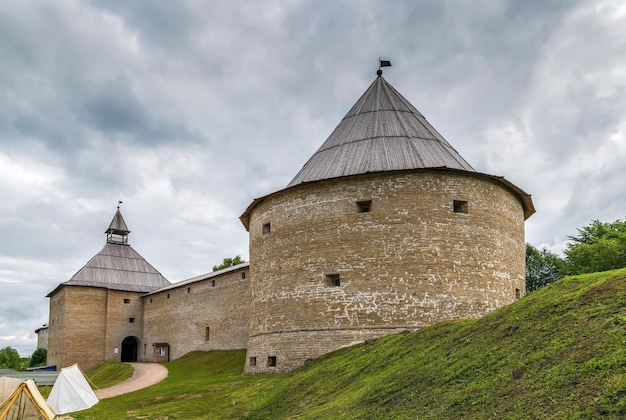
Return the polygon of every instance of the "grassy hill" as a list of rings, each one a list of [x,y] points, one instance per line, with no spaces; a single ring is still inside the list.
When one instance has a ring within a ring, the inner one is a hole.
[[[236,418],[266,419],[271,418],[467,418],[626,418],[626,269],[567,278],[535,292],[481,319],[446,322],[415,332],[395,335],[336,351],[288,374],[250,376],[241,374],[245,356],[244,351],[193,353],[167,364],[171,374],[164,382],[147,389],[101,402],[90,410],[74,414],[77,419],[155,418],[159,419]]]

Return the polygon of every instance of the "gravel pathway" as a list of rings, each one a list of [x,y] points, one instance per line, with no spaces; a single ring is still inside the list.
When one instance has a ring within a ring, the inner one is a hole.
[[[133,375],[128,379],[118,384],[111,387],[93,391],[99,399],[104,399],[131,392],[153,385],[160,382],[168,376],[168,369],[162,365],[155,363],[129,363],[133,368]]]

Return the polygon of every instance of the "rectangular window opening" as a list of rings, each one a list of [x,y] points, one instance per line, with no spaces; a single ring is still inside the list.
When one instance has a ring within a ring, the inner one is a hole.
[[[216,281],[214,280],[212,280],[211,285],[213,287],[217,286],[216,285]]]
[[[330,275],[326,275],[326,281],[328,286],[331,287],[337,287],[341,286],[340,274],[328,274]]]
[[[359,213],[366,213],[371,211],[371,207],[372,201],[370,200],[366,200],[368,201],[357,201],[356,204],[358,208]]]
[[[276,356],[268,356],[268,366],[271,367],[275,367],[277,362],[277,360]]]
[[[168,292],[167,297],[168,300],[170,298],[170,294]]]
[[[249,360],[249,366],[256,366],[257,364],[257,358],[255,357],[250,357]]]
[[[454,212],[459,213],[463,213],[467,214],[468,212],[468,203],[467,201],[459,200],[454,200],[453,203],[453,208]]]
[[[520,299],[521,297],[521,290],[517,288],[515,290],[515,297],[516,299]]]
[[[190,287],[187,288],[187,293],[190,293]]]
[[[135,318],[134,317],[130,317],[129,319],[129,323],[133,323],[135,322]]]
[[[271,231],[271,224],[269,223],[265,223],[267,224],[263,224],[262,229],[262,234],[264,235],[268,235]]]
[[[124,298],[123,301],[124,304],[130,304],[131,300],[127,298]]]
[[[244,272],[241,273],[241,278],[244,279],[246,278],[246,273]]]
[[[208,342],[210,338],[210,327],[205,327],[205,341]]]

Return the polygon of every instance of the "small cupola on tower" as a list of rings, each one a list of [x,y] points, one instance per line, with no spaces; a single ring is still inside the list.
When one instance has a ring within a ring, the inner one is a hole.
[[[121,201],[119,201],[115,215],[108,228],[105,232],[107,235],[107,243],[120,244],[128,245],[128,234],[130,233],[120,211],[120,207]]]

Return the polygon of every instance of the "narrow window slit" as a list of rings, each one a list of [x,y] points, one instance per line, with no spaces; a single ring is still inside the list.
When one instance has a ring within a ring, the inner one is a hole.
[[[468,212],[468,203],[467,201],[459,200],[454,200],[453,205],[453,209],[455,213],[462,213],[467,214]]]
[[[341,286],[340,274],[328,274],[330,275],[326,275],[326,281],[328,286],[331,287],[337,287]]]
[[[262,231],[263,235],[268,235],[271,231],[271,224],[269,223],[267,223],[262,226]]]
[[[368,201],[357,201],[356,203],[359,213],[366,213],[371,211],[371,207],[372,201],[370,200],[366,200]]]

